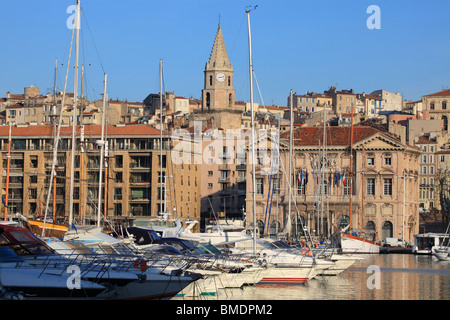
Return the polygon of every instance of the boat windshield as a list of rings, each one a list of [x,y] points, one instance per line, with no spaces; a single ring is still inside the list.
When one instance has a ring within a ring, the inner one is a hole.
[[[275,241],[274,244],[279,247],[282,248],[289,249],[293,248],[291,246],[283,241],[279,240],[280,241]]]
[[[208,243],[199,243],[197,247],[206,253],[211,254],[222,254],[222,252],[212,245]]]

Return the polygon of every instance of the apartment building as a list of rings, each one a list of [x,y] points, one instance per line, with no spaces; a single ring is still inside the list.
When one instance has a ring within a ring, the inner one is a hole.
[[[436,141],[428,136],[421,136],[415,141],[415,145],[422,150],[422,154],[420,158],[419,181],[420,182],[419,187],[420,187],[419,196],[420,207],[422,210],[429,211],[433,209],[436,205],[435,200],[435,189],[436,187],[435,182],[437,170],[437,162],[438,158],[436,154],[438,145]]]
[[[187,202],[178,195],[192,193],[192,200],[199,193],[196,175],[198,171],[195,166],[183,167],[172,162],[170,138],[166,135],[163,136],[162,153],[160,147],[160,132],[147,125],[119,125],[106,127],[108,146],[108,151],[103,166],[103,185],[99,187],[100,154],[98,141],[101,140],[101,127],[93,125],[77,127],[77,138],[75,156],[73,202],[74,219],[76,222],[96,220],[99,192],[102,193],[100,206],[102,214],[111,220],[119,220],[141,218],[158,216],[159,212],[166,211],[183,220],[198,217],[199,207],[196,201]],[[3,160],[1,164],[2,176],[1,190],[2,196],[6,201],[6,183],[9,176],[9,184],[7,202],[9,215],[20,213],[28,217],[38,217],[42,218],[50,184],[51,170],[53,162],[54,126],[11,126],[11,153],[9,171],[7,157],[8,150],[9,126],[0,126],[0,148]],[[60,140],[57,153],[56,168],[55,194],[50,197],[50,207],[55,213],[54,219],[59,222],[67,222],[69,213],[72,148],[72,126],[62,126],[60,133]],[[192,181],[191,185],[177,182],[178,177]]]
[[[424,117],[428,117],[431,119],[439,119],[443,120],[444,131],[448,131],[448,121],[450,114],[450,89],[446,89],[439,92],[434,93],[422,96],[422,103],[423,113]]]
[[[303,95],[295,93],[293,95],[293,99],[292,104],[293,108],[299,112],[313,113],[316,112],[322,112],[325,107],[330,114],[333,110],[332,109],[332,103],[333,101],[332,96],[327,93],[322,93],[308,92],[308,91]],[[288,96],[287,102],[290,107],[290,96]]]
[[[356,102],[357,97],[353,90],[354,89],[346,90],[337,90],[335,86],[331,86],[329,90],[325,91],[325,93],[332,97],[332,101],[333,111],[337,116],[343,113],[347,113],[356,112],[355,108]]]

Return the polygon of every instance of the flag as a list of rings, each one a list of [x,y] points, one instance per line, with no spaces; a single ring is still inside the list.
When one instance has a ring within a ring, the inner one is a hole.
[[[74,229],[76,232],[77,234],[77,229],[74,223],[72,223],[72,227],[71,225],[72,229]]]
[[[4,197],[2,197],[2,201],[5,208],[9,208],[8,207],[6,204]]]

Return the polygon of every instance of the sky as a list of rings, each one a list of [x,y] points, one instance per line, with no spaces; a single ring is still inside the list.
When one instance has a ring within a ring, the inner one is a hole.
[[[219,20],[230,60],[233,65],[236,100],[249,101],[249,73],[247,9],[258,7],[250,12],[255,103],[286,106],[290,90],[299,94],[309,91],[322,92],[335,85],[338,90],[351,89],[358,93],[369,92],[381,89],[402,94],[404,99],[416,101],[422,96],[450,88],[450,0],[255,0],[251,1],[233,0],[81,0],[82,13],[81,18],[79,63],[84,65],[85,77],[83,94],[90,100],[102,99],[104,73],[108,75],[107,89],[109,98],[141,102],[149,93],[158,93],[160,88],[159,61],[163,61],[164,91],[174,91],[177,96],[201,98],[205,64],[209,59]],[[72,31],[67,25],[73,15],[74,0],[0,0],[0,97],[6,97],[6,92],[23,93],[23,88],[33,85],[40,88],[43,94],[53,91],[55,66],[57,58],[57,90],[63,90],[69,55]],[[73,92],[73,77],[74,54],[72,53],[66,91]],[[379,14],[367,9],[372,5],[377,5]],[[379,29],[368,28],[368,19],[371,25],[378,23]]]

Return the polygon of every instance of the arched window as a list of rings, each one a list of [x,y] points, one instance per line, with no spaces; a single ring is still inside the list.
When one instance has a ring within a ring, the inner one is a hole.
[[[228,76],[228,86],[232,85],[231,84],[231,78],[232,77]]]
[[[210,92],[206,93],[206,105],[208,108],[209,110],[210,106],[210,93],[208,93]]]
[[[448,117],[444,115],[445,116],[442,116],[443,124],[443,128],[446,132],[448,129]]]
[[[209,80],[209,84],[212,85],[213,78],[210,74]]]
[[[297,214],[297,215],[293,217],[291,221],[292,231],[292,235],[295,237],[302,236],[303,234],[303,229],[305,225],[305,219],[301,216]]]
[[[277,233],[281,231],[280,225],[279,221],[272,221],[272,223],[270,225],[269,235],[271,236],[275,236]]]
[[[229,94],[228,105],[231,106],[232,106],[232,94],[231,93]]]
[[[374,222],[373,221],[369,221],[366,223],[365,230],[367,231],[371,231],[375,232],[376,231],[376,227]]]
[[[257,223],[257,233],[260,233],[258,234],[263,235],[264,231],[264,222],[260,220],[258,220]]]
[[[348,215],[342,215],[338,220],[338,224],[337,224],[339,229],[341,230],[348,226],[350,220]]]
[[[393,225],[390,221],[386,221],[383,223],[382,230],[382,239],[384,239],[388,237],[392,237],[393,235]]]
[[[434,110],[435,109],[435,105],[434,101],[431,101],[430,104],[430,110]]]
[[[442,104],[442,109],[445,110],[447,109],[447,105],[446,101],[443,101]]]

